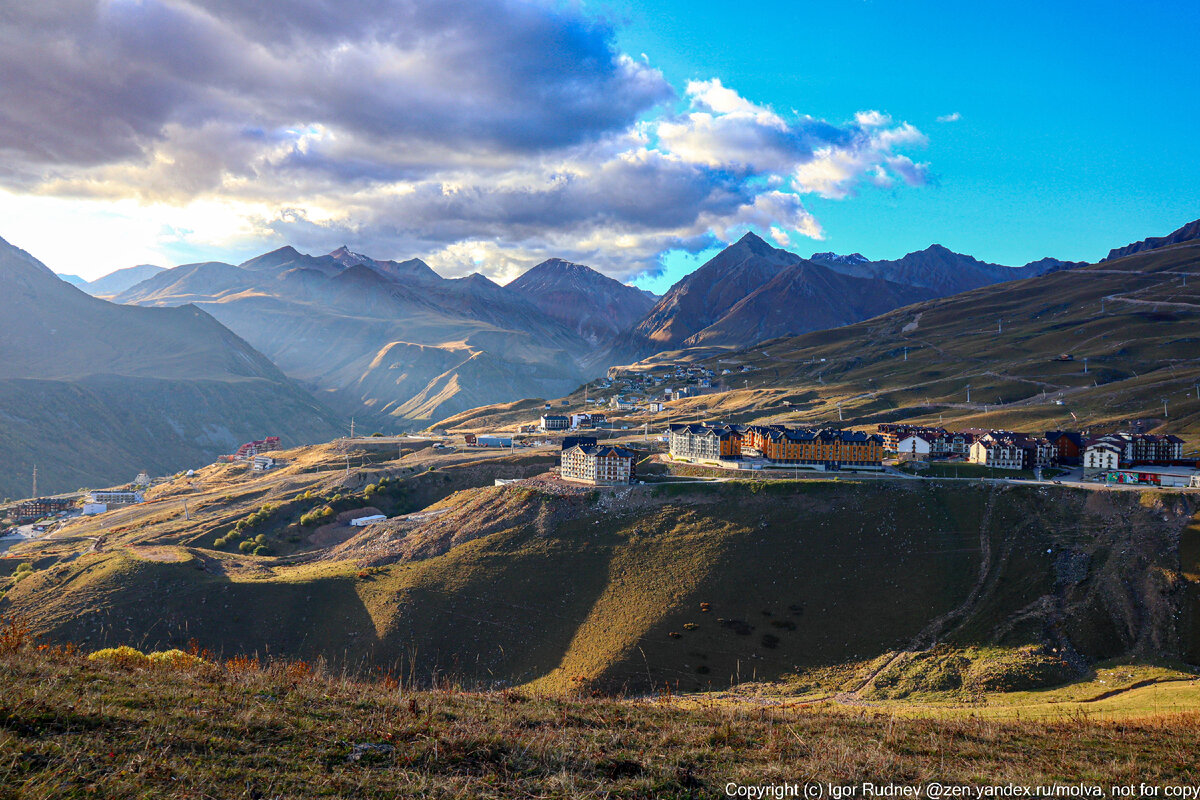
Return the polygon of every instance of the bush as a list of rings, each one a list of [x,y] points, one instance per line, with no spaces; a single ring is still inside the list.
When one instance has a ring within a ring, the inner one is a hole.
[[[13,575],[13,579],[14,583],[22,580],[30,575],[34,572],[34,565],[30,562],[22,562],[16,569]]]
[[[106,648],[92,653],[87,657],[88,661],[102,662],[129,669],[149,667],[153,662],[147,655],[129,646],[121,646],[116,648]]]
[[[174,670],[182,670],[210,664],[211,663],[196,655],[176,649],[152,652],[147,657],[153,666]]]
[[[331,518],[335,515],[334,509],[329,505],[324,505],[308,512],[301,516],[299,521],[302,526],[306,526],[317,525]]]
[[[239,543],[239,550],[244,553],[247,553],[254,549],[256,546],[253,540],[247,540]]]
[[[269,548],[263,545],[259,545],[253,550],[253,555],[258,556],[265,556],[270,554]]]

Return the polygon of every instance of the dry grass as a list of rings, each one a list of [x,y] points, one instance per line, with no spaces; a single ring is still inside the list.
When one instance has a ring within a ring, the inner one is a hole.
[[[868,780],[1040,784],[1054,781],[1192,783],[1200,778],[1200,757],[1194,747],[1200,726],[1198,714],[1150,717],[1113,723],[1080,717],[1055,720],[913,719],[866,709],[816,712],[797,707],[697,702],[688,710],[668,701],[549,698],[515,692],[410,691],[388,675],[361,681],[301,662],[215,661],[195,657],[147,664],[88,659],[67,650],[38,649],[24,641],[0,658],[0,797],[304,797],[657,798],[722,796],[726,782],[753,784],[807,780],[847,783]]]

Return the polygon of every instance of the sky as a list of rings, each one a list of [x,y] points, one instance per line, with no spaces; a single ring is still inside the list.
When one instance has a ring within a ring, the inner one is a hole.
[[[244,259],[287,243],[314,254],[344,245],[377,258],[421,257],[448,277],[479,271],[503,283],[547,257],[563,257],[659,292],[748,229],[802,256],[823,250],[892,259],[936,242],[987,261],[1015,265],[1045,257],[1096,261],[1116,246],[1172,230],[1200,215],[1200,161],[1194,154],[1200,122],[1200,61],[1193,57],[1200,5],[1193,2],[952,3],[906,0],[762,1],[746,5],[698,0],[444,0],[435,4],[416,0],[45,0],[37,4],[0,0],[0,235],[59,271],[93,278],[132,264]]]

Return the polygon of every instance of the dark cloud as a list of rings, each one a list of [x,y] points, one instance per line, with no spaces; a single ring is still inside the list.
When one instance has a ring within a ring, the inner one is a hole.
[[[673,95],[661,75],[620,55],[612,46],[612,29],[577,12],[512,0],[452,0],[448,2],[224,2],[220,0],[119,0],[91,3],[51,0],[5,10],[0,30],[0,150],[32,167],[86,166],[147,155],[171,123],[189,127],[219,122],[268,130],[324,125],[347,137],[524,152],[579,143],[626,127],[640,114]]]

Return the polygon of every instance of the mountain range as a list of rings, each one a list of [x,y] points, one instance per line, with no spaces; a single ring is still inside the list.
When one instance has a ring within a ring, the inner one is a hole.
[[[41,491],[58,491],[130,481],[140,468],[160,474],[203,464],[249,440],[275,433],[296,444],[326,440],[340,431],[337,417],[289,379],[270,361],[206,313],[191,305],[167,309],[127,307],[95,298],[61,280],[28,253],[0,240],[0,401],[0,436],[6,456],[0,466],[0,495],[23,497],[30,494],[33,468],[37,466]]]
[[[109,298],[116,295],[164,270],[164,268],[146,264],[117,270],[93,281],[89,281],[76,275],[57,273],[58,277],[93,296]]]
[[[753,233],[749,233],[673,286],[622,343],[623,350],[641,357],[660,350],[703,345],[743,347],[765,339],[842,326],[918,301],[950,295],[991,284],[1039,275],[1079,265],[1048,258],[1017,268],[985,263],[936,245],[894,261],[871,261],[857,253],[847,256],[820,252],[808,260],[788,251],[775,248]]]
[[[286,246],[237,265],[215,262],[190,264],[159,272],[113,297],[117,303],[171,307],[191,303],[206,310],[338,411],[384,425],[416,421],[427,424],[485,403],[563,395],[614,365],[634,361],[663,350],[694,346],[742,347],[766,339],[849,324],[913,302],[1073,265],[1049,259],[1016,269],[984,263],[936,246],[889,263],[823,253],[820,263],[774,247],[752,233],[735,242],[658,298],[605,276],[587,266],[558,259],[544,261],[503,287],[480,274],[445,279],[421,260],[379,260],[344,247],[316,257]]]

